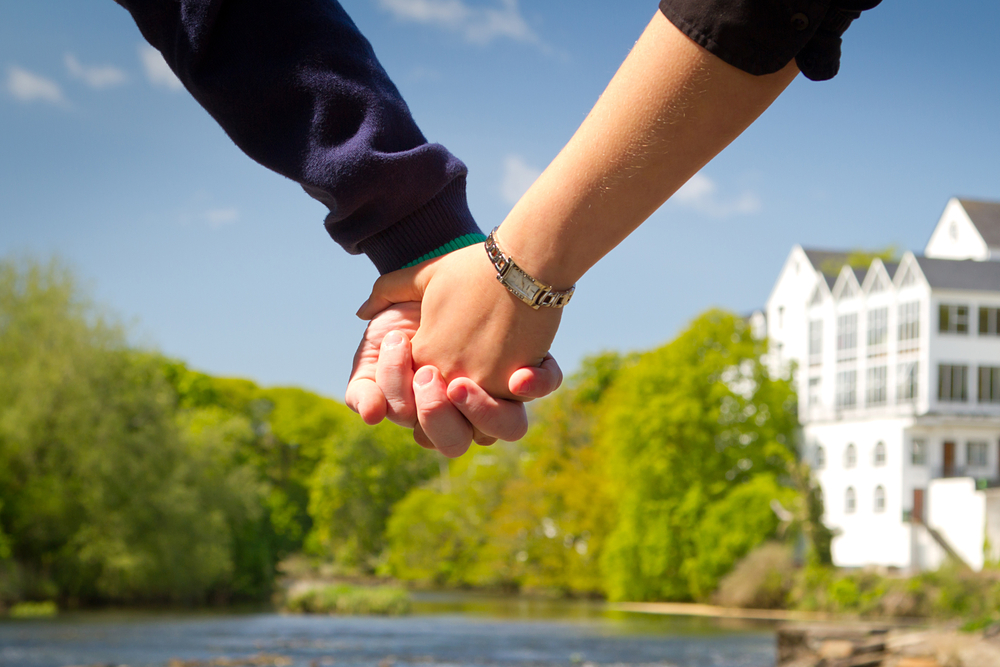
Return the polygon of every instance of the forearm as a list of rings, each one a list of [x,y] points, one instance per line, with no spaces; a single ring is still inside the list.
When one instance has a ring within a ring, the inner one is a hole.
[[[395,269],[463,235],[479,232],[468,210],[465,194],[465,165],[441,146],[427,142],[369,44],[337,2],[327,0],[118,0],[132,15],[145,38],[158,49],[185,86],[244,152],[265,166],[301,184],[308,193],[331,209],[325,223],[331,236],[351,253],[366,252],[382,272]]]
[[[499,234],[503,246],[525,270],[558,289],[568,287],[645,220],[685,182],[752,123],[790,83],[798,71],[793,62],[775,74],[755,77],[727,64],[686,37],[658,12],[578,131],[502,223]]]

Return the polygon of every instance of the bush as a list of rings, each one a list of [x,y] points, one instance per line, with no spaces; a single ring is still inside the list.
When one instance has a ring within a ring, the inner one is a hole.
[[[767,542],[752,551],[736,565],[734,569],[722,579],[715,597],[716,603],[724,606],[748,608],[769,609],[785,608],[789,594],[792,588],[794,575],[792,550],[789,546],[774,542]]]
[[[16,604],[10,609],[10,616],[13,618],[48,618],[56,616],[58,612],[57,605],[51,601],[42,601],[40,602],[23,602]]]
[[[338,584],[311,588],[300,592],[291,594],[284,606],[285,611],[296,613],[357,615],[402,615],[410,612],[411,602],[409,594],[403,589],[388,586],[372,587],[363,587]]]

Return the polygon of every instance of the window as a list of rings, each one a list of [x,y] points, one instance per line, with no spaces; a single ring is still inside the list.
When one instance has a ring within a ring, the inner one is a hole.
[[[854,487],[848,487],[845,493],[845,513],[852,514],[856,511],[856,493]]]
[[[777,324],[779,329],[783,327],[784,306],[779,306],[777,310],[778,320]]]
[[[867,369],[866,396],[866,405],[873,406],[884,405],[887,401],[887,366],[872,367]]]
[[[969,329],[968,325],[969,307],[964,305],[955,305],[941,304],[939,308],[939,331],[943,333],[952,333],[967,334]]]
[[[967,442],[966,459],[966,465],[970,467],[986,468],[987,464],[987,442]]]
[[[868,356],[877,356],[886,354],[886,347],[888,340],[888,307],[869,310],[867,314],[867,352]]]
[[[918,397],[918,362],[901,362],[897,368],[897,402],[901,403],[914,402]]]
[[[914,301],[908,303],[900,304],[898,313],[899,317],[898,330],[899,349],[901,352],[913,350],[919,348],[919,337],[920,333],[919,320],[919,302]]]
[[[836,378],[836,408],[854,408],[856,405],[856,370],[838,372]]]
[[[881,513],[885,511],[885,490],[883,486],[880,485],[876,487],[874,494],[874,511],[877,513]]]
[[[811,320],[809,323],[809,365],[818,365],[822,363],[822,338],[823,320]]]
[[[817,470],[825,468],[826,462],[826,457],[824,448],[821,446],[817,446],[815,453],[815,467]]]
[[[857,453],[855,445],[852,443],[847,446],[845,451],[844,462],[845,468],[854,468],[857,463]]]
[[[978,370],[978,399],[980,403],[1000,403],[1000,367],[980,366]]]
[[[914,465],[926,465],[926,441],[922,439],[914,439],[911,443],[911,463]]]
[[[939,388],[938,397],[940,401],[959,402],[964,402],[968,399],[967,395],[966,380],[968,372],[968,366],[962,365],[945,365],[943,364],[939,366]]]
[[[839,316],[837,322],[837,357],[838,361],[848,361],[856,358],[857,338],[857,313],[853,313]]]
[[[1000,335],[1000,308],[990,307],[979,307],[979,335]]]
[[[875,446],[873,454],[873,462],[875,466],[884,466],[886,463],[886,444],[880,440]]]
[[[809,377],[808,405],[812,406],[819,405],[821,402],[821,377]]]

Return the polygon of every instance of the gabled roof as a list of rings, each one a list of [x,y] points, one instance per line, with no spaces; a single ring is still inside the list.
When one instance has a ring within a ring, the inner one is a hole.
[[[921,256],[915,258],[924,276],[932,288],[978,291],[1000,291],[1000,262],[983,262],[971,260],[960,260],[934,259]]]
[[[958,199],[960,203],[988,246],[993,247],[1000,247],[1000,202],[993,202],[964,199]]]
[[[828,287],[831,291],[835,285],[841,268],[848,260],[849,254],[845,252],[810,249],[802,248],[804,252],[815,270],[819,272],[824,276]]]

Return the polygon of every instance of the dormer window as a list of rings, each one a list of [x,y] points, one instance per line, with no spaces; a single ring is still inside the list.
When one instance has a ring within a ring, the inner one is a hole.
[[[867,353],[869,357],[883,355],[886,353],[886,347],[888,340],[888,307],[870,309],[867,314]]]
[[[916,301],[900,304],[898,310],[898,332],[899,348],[900,352],[913,350],[919,348],[919,339],[920,333],[919,320],[920,322],[919,302]]]
[[[837,322],[837,357],[838,361],[847,361],[854,360],[857,355],[857,313],[850,313],[839,316]]]

